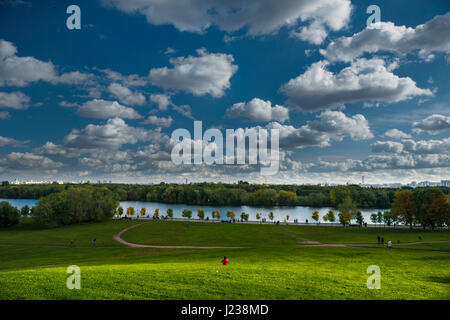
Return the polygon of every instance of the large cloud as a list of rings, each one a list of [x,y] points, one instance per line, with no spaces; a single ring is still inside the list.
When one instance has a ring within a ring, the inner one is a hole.
[[[393,153],[397,154],[401,153],[418,154],[450,154],[450,138],[446,138],[442,140],[423,140],[417,141],[410,139],[405,139],[400,142],[386,141],[378,141],[372,144],[372,151],[375,152]]]
[[[231,55],[216,53],[209,53],[202,49],[197,49],[198,57],[189,56],[170,59],[173,68],[164,67],[151,69],[149,75],[151,82],[155,85],[165,89],[170,89],[184,91],[191,93],[198,96],[209,94],[215,97],[220,97],[224,95],[224,91],[230,87],[230,79],[237,70],[237,66],[233,64],[234,59]]]
[[[142,105],[146,103],[146,99],[144,95],[142,93],[138,92],[134,92],[129,89],[129,88],[122,85],[118,83],[113,83],[109,85],[108,90],[109,92],[119,99],[120,102],[127,105]]]
[[[151,115],[152,116],[149,116],[141,123],[146,124],[151,124],[156,126],[165,127],[169,127],[172,125],[173,121],[172,117],[170,117],[170,116],[166,118],[163,117],[159,117]]]
[[[0,108],[24,109],[27,109],[29,106],[30,98],[21,92],[13,92],[9,93],[5,92],[0,92]]]
[[[5,157],[0,158],[0,171],[20,171],[18,172],[26,171],[30,171],[44,169],[44,170],[60,168],[63,164],[52,160],[46,157],[27,152],[25,153],[14,152],[3,156]]]
[[[310,172],[329,172],[340,171],[345,172],[349,171],[364,172],[369,172],[373,173],[376,170],[385,170],[406,169],[410,170],[430,168],[443,168],[450,167],[450,156],[446,154],[442,155],[435,154],[421,155],[404,154],[394,155],[389,154],[387,155],[373,155],[363,160],[348,159],[344,161],[322,161],[322,160],[312,163],[302,164],[304,169]]]
[[[125,144],[135,144],[140,141],[155,141],[162,140],[166,135],[162,134],[160,129],[148,130],[141,128],[128,126],[125,121],[119,118],[112,118],[114,119],[109,119],[105,125],[98,125],[90,124],[81,130],[74,129],[70,134],[65,137],[65,146],[70,148],[93,149],[99,148],[104,149],[118,149]]]
[[[25,86],[32,82],[40,81],[40,80],[56,84],[60,83],[67,84],[78,84],[84,82],[90,78],[90,75],[81,73],[76,71],[67,73],[59,74],[51,61],[47,62],[41,61],[33,57],[21,57],[17,56],[17,49],[13,43],[0,39],[0,86]]]
[[[272,106],[271,102],[262,100],[258,98],[253,98],[252,100],[246,103],[244,102],[237,103],[232,106],[226,111],[226,115],[231,118],[242,117],[248,118],[253,121],[272,121],[284,122],[289,120],[289,112],[287,108],[279,105]]]
[[[387,137],[389,137],[395,139],[402,139],[411,138],[411,135],[404,132],[400,130],[396,129],[389,129],[391,130],[387,130],[384,135]]]
[[[334,61],[350,61],[357,57],[361,56],[365,53],[374,53],[380,51],[386,51],[398,54],[406,54],[414,51],[418,51],[420,56],[426,59],[432,59],[432,52],[439,52],[450,53],[450,13],[436,17],[422,25],[413,28],[402,26],[396,26],[391,22],[378,22],[370,25],[364,30],[349,37],[342,37],[330,43],[326,49],[319,51],[328,59]]]
[[[281,91],[285,93],[288,97],[288,107],[295,109],[300,109],[306,111],[314,111],[324,109],[333,108],[348,103],[363,101],[381,101],[391,103],[406,100],[419,95],[432,95],[431,90],[418,88],[413,80],[408,77],[401,78],[391,72],[393,65],[387,66],[382,59],[358,59],[349,66],[341,70],[339,73],[335,74],[327,70],[328,61],[320,61],[313,64],[308,68],[306,72],[291,80],[281,87]]]
[[[435,134],[445,130],[450,130],[450,116],[446,116],[438,114],[434,114],[430,116],[421,121],[413,123],[414,131],[419,133],[423,131],[427,131],[428,133]]]
[[[172,103],[171,100],[170,96],[165,94],[153,94],[150,96],[150,100],[157,105],[160,110],[167,110],[167,107]]]
[[[116,101],[108,101],[101,99],[95,99],[84,103],[78,110],[79,114],[85,117],[97,118],[108,119],[114,117],[118,117],[126,119],[136,119],[143,118],[134,109],[123,106]]]
[[[365,140],[373,138],[368,122],[363,115],[358,114],[348,118],[344,113],[337,111],[325,111],[318,116],[318,120],[309,121],[304,125],[299,128],[287,125],[283,125],[276,122],[271,123],[266,127],[280,130],[280,147],[295,148],[301,148],[311,146],[315,146],[324,147],[329,146],[332,140],[341,141],[345,136],[349,136],[354,140]]]
[[[281,27],[286,26],[293,30],[299,28],[304,40],[312,40],[309,31],[304,31],[305,25],[298,22],[307,23],[310,31],[315,28],[337,30],[344,28],[348,23],[352,7],[350,0],[260,0],[256,1],[238,0],[182,0],[101,0],[105,6],[114,7],[126,13],[139,13],[145,15],[149,23],[156,25],[172,24],[179,30],[202,33],[211,26],[217,26],[222,30],[232,33],[241,29],[246,29],[248,35],[260,35],[276,33]],[[317,43],[317,39],[311,42]]]
[[[6,137],[0,136],[0,147],[6,146],[7,145],[11,145],[16,146],[21,145],[27,142],[22,141],[19,141],[15,139]]]

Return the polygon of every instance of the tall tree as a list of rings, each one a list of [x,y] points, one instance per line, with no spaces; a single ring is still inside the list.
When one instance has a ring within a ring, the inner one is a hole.
[[[18,209],[17,208],[12,206],[9,202],[5,201],[1,201],[3,202],[0,202],[0,227],[8,227],[13,226],[19,223],[20,218],[20,214]]]
[[[312,219],[316,221],[317,223],[319,220],[319,213],[317,210],[313,212],[312,215]]]
[[[355,218],[360,227],[361,227],[364,222],[364,218],[361,212],[361,211],[358,210],[356,214],[356,217]]]
[[[197,213],[197,214],[199,218],[199,219],[203,220],[205,216],[204,210],[200,208],[198,208]]]
[[[28,205],[24,205],[23,207],[22,205],[21,211],[21,215],[25,217],[29,215],[30,211],[30,209]]]
[[[339,222],[344,226],[350,224],[352,217],[352,216],[351,212],[347,211],[345,212],[341,212],[338,214],[339,218]]]
[[[430,206],[427,211],[428,219],[433,230],[436,227],[441,227],[447,223],[450,215],[450,202],[444,194],[436,195],[436,198],[432,202]]]
[[[327,214],[328,220],[328,221],[332,222],[332,223],[336,221],[335,215],[333,210],[329,210]]]
[[[403,190],[395,193],[394,200],[392,204],[392,211],[391,209],[392,214],[398,221],[410,226],[411,230],[415,221],[416,213],[416,206],[414,198],[414,193],[409,190]]]

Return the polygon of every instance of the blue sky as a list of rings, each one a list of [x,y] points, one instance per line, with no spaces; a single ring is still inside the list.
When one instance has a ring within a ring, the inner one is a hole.
[[[423,1],[288,1],[263,0],[252,10],[246,1],[185,1],[186,8],[181,8],[179,1],[169,1],[164,5],[155,0],[140,1],[102,0],[76,2],[81,10],[81,30],[69,30],[66,25],[68,1],[0,1],[0,132],[0,178],[10,180],[15,178],[76,181],[102,179],[125,182],[178,181],[181,175],[192,181],[231,181],[242,180],[279,183],[332,183],[359,182],[362,174],[369,183],[401,182],[449,179],[450,147],[449,69],[450,64],[450,5],[448,1],[433,1],[425,6]],[[193,129],[193,119],[203,121],[203,128],[232,129],[262,127],[280,127],[282,160],[277,176],[262,177],[258,168],[250,166],[174,166],[170,160],[170,134],[176,128]],[[367,6],[377,4],[381,10],[381,23],[377,28],[366,26]],[[171,102],[166,106],[157,103],[162,97]]]

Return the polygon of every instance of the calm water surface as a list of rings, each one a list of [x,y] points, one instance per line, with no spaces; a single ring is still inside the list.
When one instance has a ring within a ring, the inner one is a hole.
[[[236,218],[239,218],[240,214],[244,212],[250,215],[249,220],[255,220],[256,213],[260,213],[262,217],[268,221],[268,214],[272,211],[276,220],[283,221],[289,215],[289,221],[296,219],[300,222],[305,222],[307,218],[309,222],[313,222],[311,216],[313,211],[318,210],[320,217],[327,213],[330,209],[334,211],[337,219],[337,210],[332,208],[317,208],[301,206],[291,207],[264,207],[242,206],[198,206],[179,204],[169,204],[153,202],[129,201],[121,201],[120,204],[124,209],[125,212],[127,207],[134,207],[136,212],[140,212],[141,208],[146,208],[147,214],[151,216],[158,207],[159,215],[163,216],[167,214],[167,209],[172,208],[174,212],[174,217],[181,218],[183,209],[193,210],[193,218],[197,218],[197,209],[202,208],[207,216],[211,217],[212,210],[220,210],[221,218],[226,219],[226,212],[230,210],[236,212]],[[37,204],[37,200],[25,199],[0,199],[0,201],[9,201],[13,206],[17,206],[19,209],[26,204],[31,207]],[[366,209],[361,211],[364,217],[365,222],[370,223],[370,214],[385,210],[381,209]],[[322,219],[320,223],[324,223]]]

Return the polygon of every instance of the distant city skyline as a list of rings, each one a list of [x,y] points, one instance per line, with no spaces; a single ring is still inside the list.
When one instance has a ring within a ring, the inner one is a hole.
[[[436,0],[424,5],[423,1],[302,0],[296,1],[260,0],[250,7],[246,1],[140,1],[110,0],[76,1],[81,13],[80,28],[69,29],[71,14],[66,12],[69,2],[15,1],[0,1],[0,180],[5,181],[110,181],[123,183],[196,182],[234,182],[240,180],[256,183],[291,184],[356,184],[381,185],[450,180],[450,31],[450,1]],[[262,176],[260,165],[176,165],[171,160],[172,146],[171,133],[180,127],[193,133],[194,120],[202,120],[204,129],[217,128],[223,133],[228,129],[280,129],[280,169],[275,176]],[[381,21],[375,22],[367,12],[368,5],[379,6]]]

